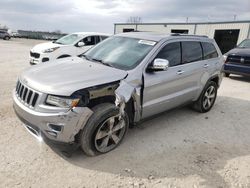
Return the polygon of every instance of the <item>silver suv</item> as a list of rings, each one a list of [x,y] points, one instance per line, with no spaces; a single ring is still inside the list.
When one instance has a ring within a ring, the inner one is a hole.
[[[37,138],[80,146],[85,153],[92,156],[110,151],[119,145],[127,132],[129,125],[135,124],[148,117],[184,104],[191,104],[198,112],[208,112],[212,107],[215,101],[218,88],[221,82],[221,70],[223,63],[223,56],[214,40],[201,36],[181,35],[177,34],[167,35],[151,33],[124,33],[113,36],[98,44],[80,57],[72,57],[59,60],[55,63],[38,65],[25,71],[20,75],[15,89],[13,93],[14,103],[14,108],[18,117],[25,123],[25,127]]]

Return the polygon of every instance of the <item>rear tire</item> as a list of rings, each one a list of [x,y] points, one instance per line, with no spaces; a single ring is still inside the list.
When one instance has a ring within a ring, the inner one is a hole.
[[[217,89],[218,87],[216,83],[212,81],[209,81],[205,86],[198,100],[194,102],[193,107],[196,111],[203,113],[210,111],[213,106],[217,96]]]
[[[96,106],[92,108],[93,113],[92,115],[83,129],[80,135],[80,141],[81,147],[85,154],[90,156],[94,156],[100,154],[106,153],[116,148],[122,141],[127,132],[129,124],[129,120],[126,111],[124,117],[118,118],[119,113],[119,108],[113,104],[109,103],[104,103]]]

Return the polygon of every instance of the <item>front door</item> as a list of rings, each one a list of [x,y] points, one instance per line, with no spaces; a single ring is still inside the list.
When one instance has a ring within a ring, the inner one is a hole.
[[[98,36],[88,36],[84,38],[80,41],[78,42],[84,42],[85,44],[85,45],[80,47],[76,45],[76,54],[78,55],[82,54],[88,50],[96,44],[100,42],[100,37]]]

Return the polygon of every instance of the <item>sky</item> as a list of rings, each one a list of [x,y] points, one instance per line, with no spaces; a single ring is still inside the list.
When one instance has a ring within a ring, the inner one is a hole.
[[[6,25],[13,30],[19,29],[43,31],[52,31],[59,30],[66,33],[82,31],[96,31],[100,32],[113,33],[114,27],[114,23],[122,23],[127,22],[128,18],[137,16],[142,18],[142,22],[186,22],[186,18],[188,17],[189,22],[225,21],[230,21],[234,19],[234,15],[236,15],[236,20],[250,20],[250,0],[0,0],[0,25]]]

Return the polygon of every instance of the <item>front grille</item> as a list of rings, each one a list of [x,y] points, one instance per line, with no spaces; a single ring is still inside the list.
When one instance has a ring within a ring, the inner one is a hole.
[[[30,51],[30,56],[35,58],[39,58],[40,56],[40,54],[39,53],[35,53]]]
[[[227,62],[231,63],[235,63],[245,65],[250,65],[250,57],[246,56],[232,55],[234,56],[230,55],[229,55],[227,59]],[[244,60],[244,61],[241,60],[245,59]]]
[[[38,93],[34,91],[29,88],[25,87],[20,81],[18,81],[16,87],[16,94],[19,100],[20,100],[30,107],[34,107],[36,104],[37,100],[39,96],[39,94]]]

